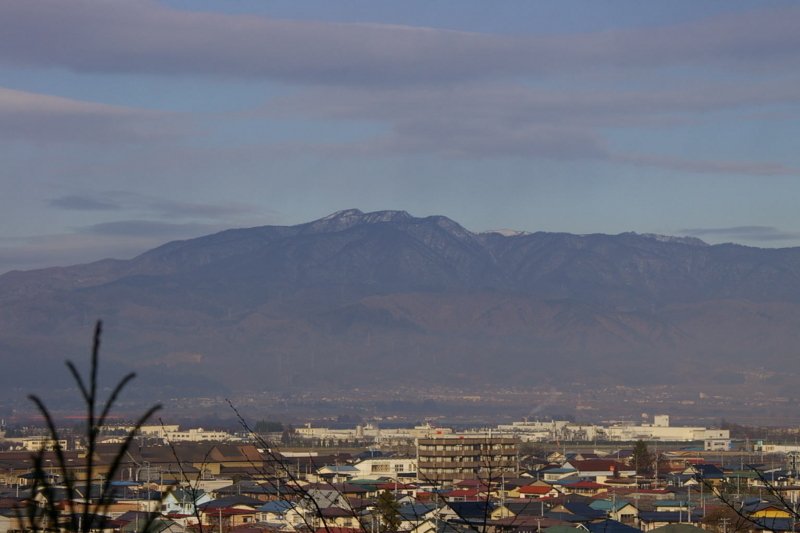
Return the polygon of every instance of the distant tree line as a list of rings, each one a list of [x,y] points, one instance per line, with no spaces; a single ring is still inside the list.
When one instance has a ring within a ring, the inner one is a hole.
[[[283,432],[285,428],[281,422],[277,421],[268,421],[263,419],[256,422],[253,429],[257,433],[276,433]]]
[[[731,439],[738,439],[775,440],[791,438],[797,436],[798,432],[797,428],[782,428],[754,426],[744,425],[732,422],[722,418],[720,425],[720,429],[729,430]]]

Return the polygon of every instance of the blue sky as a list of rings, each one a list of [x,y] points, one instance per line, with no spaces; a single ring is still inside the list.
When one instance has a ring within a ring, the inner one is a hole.
[[[345,208],[405,210],[416,216],[447,215],[473,231],[504,229],[582,233],[638,232],[697,236],[711,243],[730,242],[766,247],[800,246],[797,200],[800,196],[800,31],[800,7],[792,2],[478,1],[62,0],[6,0],[0,4],[0,166],[0,271],[71,265],[108,257],[127,258],[170,240],[189,238],[233,227],[306,222]]]

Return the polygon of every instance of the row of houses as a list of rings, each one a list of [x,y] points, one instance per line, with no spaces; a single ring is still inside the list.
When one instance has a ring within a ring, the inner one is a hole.
[[[128,449],[111,476],[120,446],[113,444],[99,445],[90,457],[84,452],[0,453],[0,482],[8,487],[0,495],[0,533],[27,529],[19,520],[20,509],[58,509],[58,522],[47,527],[63,529],[74,519],[74,506],[86,502],[100,502],[103,493],[113,496],[91,522],[97,531],[149,531],[154,523],[170,533],[202,529],[218,531],[314,531],[320,529],[342,528],[360,532],[394,530],[418,533],[469,532],[488,533],[537,531],[552,527],[567,527],[585,531],[621,533],[654,530],[663,526],[692,525],[712,529],[741,520],[738,530],[791,532],[797,515],[785,502],[796,501],[795,472],[754,467],[750,476],[681,453],[667,454],[651,477],[638,476],[628,453],[622,450],[606,458],[592,453],[542,456],[522,467],[517,440],[505,437],[444,435],[436,438],[418,439],[414,457],[389,456],[373,450],[357,454],[316,455],[311,453],[282,454],[250,444],[180,444]],[[40,491],[40,481],[46,480],[54,490]],[[78,483],[71,488],[64,482],[68,479]]]

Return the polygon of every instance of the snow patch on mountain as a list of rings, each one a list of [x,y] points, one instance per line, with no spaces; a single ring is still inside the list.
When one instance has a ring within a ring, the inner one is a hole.
[[[518,236],[531,235],[531,232],[514,230],[502,229],[496,230],[489,230],[479,233],[482,234],[499,234],[503,236],[510,237]]]

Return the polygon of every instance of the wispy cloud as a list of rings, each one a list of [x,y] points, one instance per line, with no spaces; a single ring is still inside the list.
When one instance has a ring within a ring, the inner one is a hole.
[[[79,193],[68,194],[48,201],[50,206],[63,209],[90,211],[122,211],[137,212],[160,218],[217,221],[223,220],[230,222],[246,217],[265,214],[268,210],[261,206],[242,202],[226,202],[208,203],[175,201],[127,191],[107,191],[103,192]]]
[[[677,85],[661,84],[658,88],[646,87],[637,90],[605,89],[569,89],[555,90],[517,83],[504,82],[406,88],[335,88],[317,89],[272,100],[262,109],[254,113],[269,117],[282,118],[304,117],[325,120],[365,120],[393,122],[404,120],[420,120],[424,118],[440,120],[501,120],[511,123],[550,123],[562,125],[603,126],[660,125],[670,118],[681,118],[681,114],[694,114],[773,104],[800,102],[800,89],[795,83],[741,83],[733,84],[701,82]]]
[[[13,269],[29,269],[47,266],[66,266],[108,258],[127,259],[170,241],[194,238],[236,227],[251,227],[275,222],[275,212],[253,204],[231,202],[201,203],[174,201],[128,191],[112,191],[78,192],[61,196],[47,202],[53,208],[84,211],[86,217],[95,214],[106,218],[111,214],[121,217],[133,215],[143,217],[99,222],[71,228],[71,233],[0,238],[0,273]]]
[[[496,158],[512,156],[560,159],[591,159],[699,173],[723,173],[747,175],[798,175],[798,169],[772,162],[716,161],[638,154],[615,154],[605,140],[600,128],[660,128],[684,125],[697,120],[697,114],[733,110],[768,104],[800,102],[800,85],[736,86],[709,84],[634,91],[547,90],[514,83],[496,83],[417,88],[336,88],[309,91],[273,100],[262,109],[253,111],[254,115],[278,118],[309,118],[320,120],[378,121],[388,124],[389,134],[362,142],[306,146],[303,151],[334,155],[380,156],[425,153],[452,158]]]
[[[15,90],[0,87],[0,141],[30,141],[38,143],[64,143],[87,142],[103,144],[116,143],[146,143],[179,138],[196,133],[190,117],[177,113],[146,110],[101,104]]]
[[[784,231],[772,226],[735,226],[737,227],[719,228],[690,228],[678,230],[681,233],[693,236],[705,236],[744,241],[775,241],[800,240],[800,232],[794,232]]]
[[[192,74],[221,77],[263,78],[294,83],[387,84],[489,79],[507,76],[540,76],[555,72],[584,70],[594,67],[640,68],[678,65],[721,66],[736,70],[761,69],[778,59],[783,66],[797,65],[800,58],[800,37],[795,29],[800,9],[795,7],[723,15],[696,22],[653,28],[609,31],[585,34],[530,36],[506,36],[378,24],[348,24],[298,20],[279,20],[251,15],[232,15],[179,11],[145,0],[75,0],[68,2],[57,0],[6,0],[0,4],[0,62],[13,65],[69,68],[78,72],[122,72],[173,75]]]
[[[125,220],[95,224],[79,229],[80,233],[121,237],[149,237],[182,238],[202,235],[215,232],[225,228],[208,224],[188,223],[172,223],[148,220]]]
[[[239,202],[201,203],[180,202],[174,201],[157,200],[149,203],[148,207],[160,216],[167,218],[187,217],[205,219],[227,219],[243,217],[262,213],[266,210],[260,206]]]
[[[122,209],[120,205],[113,202],[98,200],[91,197],[72,194],[50,200],[49,205],[56,208],[83,211],[113,211]]]
[[[800,17],[800,7],[757,10],[716,16],[695,22],[658,27],[575,34],[507,36],[380,24],[352,24],[182,11],[144,0],[77,0],[67,3],[56,0],[9,0],[0,4],[0,64],[64,68],[83,73],[124,73],[270,80],[309,88],[301,94],[276,99],[263,109],[231,117],[296,118],[337,121],[369,121],[385,123],[388,133],[365,141],[349,143],[284,143],[255,152],[251,146],[197,150],[181,147],[174,153],[154,153],[133,164],[138,167],[176,165],[184,169],[214,159],[207,152],[216,149],[222,162],[291,155],[372,156],[427,154],[456,159],[517,157],[592,159],[699,173],[728,173],[759,176],[796,174],[795,168],[771,162],[719,161],[614,153],[602,128],[676,127],[698,121],[698,115],[734,111],[752,116],[757,107],[800,102],[800,86],[790,66],[800,66],[800,38],[793,22]],[[0,90],[0,138],[46,141],[139,142],[191,134],[192,122],[187,117]],[[738,82],[708,81],[679,85],[667,76],[639,84],[635,74],[686,66],[723,71]],[[628,72],[604,88],[556,89],[530,84],[531,80],[586,76],[592,70]],[[781,64],[781,75],[752,76],[748,82],[737,81],[745,72],[768,72],[772,61]]]
[[[800,169],[770,162],[698,160],[640,154],[616,154],[610,158],[616,162],[675,170],[692,173],[709,173],[760,176],[800,176]]]

